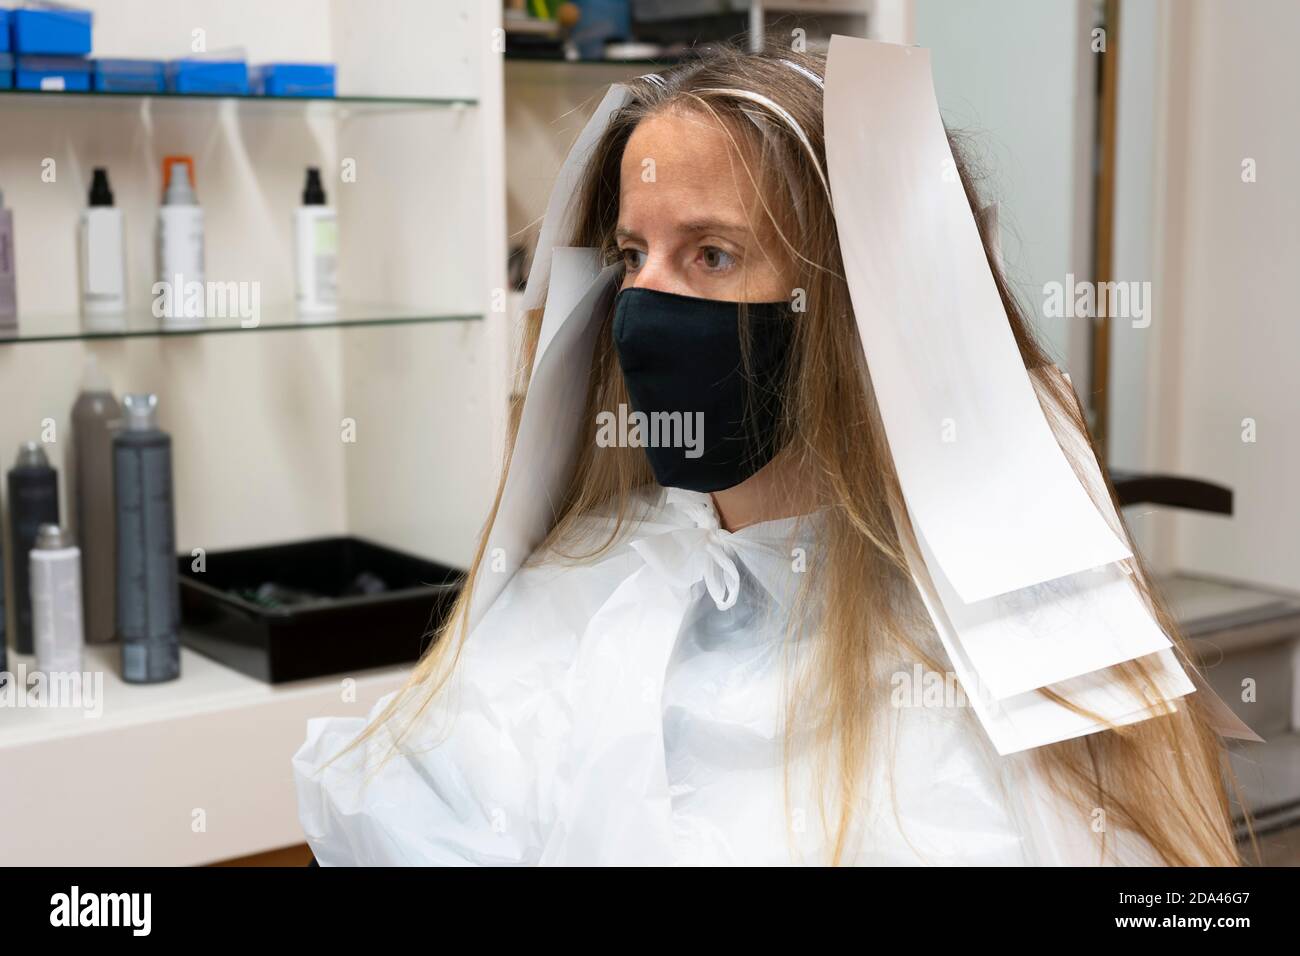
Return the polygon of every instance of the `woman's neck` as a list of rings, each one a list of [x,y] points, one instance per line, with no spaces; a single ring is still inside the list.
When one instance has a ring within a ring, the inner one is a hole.
[[[818,504],[812,482],[803,480],[796,462],[789,455],[779,455],[744,482],[730,488],[711,493],[723,529],[733,532],[761,522],[810,513],[815,510]]]

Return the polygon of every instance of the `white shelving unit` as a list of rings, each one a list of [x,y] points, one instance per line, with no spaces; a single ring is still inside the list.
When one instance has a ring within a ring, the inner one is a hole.
[[[451,565],[465,565],[490,502],[505,426],[511,364],[507,315],[492,310],[506,284],[500,5],[469,0],[364,2],[360,0],[159,0],[150,18],[106,0],[89,0],[95,15],[95,55],[169,58],[187,53],[198,29],[211,50],[242,45],[248,61],[328,61],[338,63],[338,102],[253,102],[240,98],[0,96],[0,186],[15,217],[21,337],[0,347],[0,471],[22,441],[54,431],[45,451],[59,472],[62,515],[69,515],[64,445],[85,356],[95,354],[117,390],[159,393],[162,427],[173,435],[178,549],[219,550],[350,533]],[[185,650],[180,680],[155,687],[127,686],[118,680],[120,647],[88,647],[85,666],[105,674],[104,714],[95,720],[65,711],[0,708],[0,859],[9,864],[198,864],[300,843],[290,763],[312,716],[360,714],[405,676],[401,667],[270,687]],[[197,191],[207,219],[207,278],[261,282],[264,323],[256,329],[221,327],[196,335],[157,334],[146,324],[161,155],[193,154]],[[106,166],[126,223],[133,327],[130,335],[88,339],[77,330],[75,228],[93,166]],[[340,290],[349,305],[334,323],[298,326],[285,307],[293,299],[290,220],[308,165],[320,167],[340,222]],[[356,679],[357,701],[346,705],[338,692],[343,678]],[[53,182],[40,178],[46,158],[58,167]],[[356,425],[352,443],[341,437],[345,418]],[[205,812],[206,832],[191,826],[198,810]]]
[[[290,757],[304,739],[306,720],[323,715],[363,717],[380,697],[400,686],[408,671],[400,667],[351,674],[346,697],[342,678],[325,678],[272,686],[243,675],[190,650],[182,649],[182,679],[160,685],[130,685],[119,679],[119,646],[98,644],[87,649],[84,668],[103,675],[102,698],[87,700],[86,709],[24,706],[4,709],[0,734],[0,762],[8,782],[0,791],[0,858],[7,866],[201,865],[301,843]],[[32,657],[12,654],[11,670],[34,668]]]

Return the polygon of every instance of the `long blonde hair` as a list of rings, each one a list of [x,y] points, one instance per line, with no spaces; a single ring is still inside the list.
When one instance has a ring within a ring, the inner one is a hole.
[[[818,581],[818,601],[802,601],[800,614],[817,616],[794,627],[821,633],[811,677],[787,699],[786,745],[805,705],[813,703],[831,716],[817,736],[822,771],[833,770],[838,804],[831,863],[842,863],[872,744],[872,713],[885,698],[876,665],[883,650],[904,647],[936,671],[945,670],[917,646],[914,630],[930,622],[901,612],[894,595],[911,586],[894,516],[901,494],[865,368],[836,235],[836,225],[826,185],[821,83],[825,56],[782,51],[746,53],[723,47],[698,60],[629,83],[630,95],[595,147],[579,194],[576,232],[560,244],[601,248],[614,258],[621,158],[631,133],[644,118],[672,109],[715,118],[731,136],[742,167],[753,183],[806,300],[793,340],[781,453],[826,505],[821,541],[806,578]],[[1224,776],[1227,771],[1223,742],[1208,724],[1202,693],[1185,697],[1176,713],[1040,748],[1034,755],[1054,789],[1085,814],[1100,807],[1110,825],[1140,835],[1167,865],[1238,865]],[[578,461],[545,546],[557,548],[570,538],[580,518],[599,506],[616,513],[615,528],[590,553],[607,549],[634,517],[634,490],[653,480],[643,450],[582,441],[577,449]],[[459,600],[405,686],[351,746],[359,746],[407,704],[422,713],[451,676],[468,633],[470,598],[483,572],[487,539],[497,513],[519,421],[515,405],[500,486]],[[606,317],[593,357],[585,422],[628,401]],[[984,237],[985,249],[1026,369],[1039,370],[1050,366]],[[1096,454],[1082,411],[1069,386],[1052,379],[1043,409],[1057,425],[1077,430]],[[1157,621],[1191,667],[1174,619],[1136,557],[1134,579]],[[1131,689],[1154,693],[1150,672],[1137,661],[1117,669]],[[540,310],[527,315],[521,365],[530,368],[540,329]],[[981,209],[970,173],[950,135],[973,213]]]

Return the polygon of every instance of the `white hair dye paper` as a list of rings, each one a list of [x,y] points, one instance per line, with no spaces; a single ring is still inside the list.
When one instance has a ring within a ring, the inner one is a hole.
[[[1175,712],[1176,700],[1194,691],[1213,693],[1186,675],[1168,641],[1133,588],[1131,579],[1118,564],[1106,566],[1105,585],[1081,592],[1065,603],[1036,587],[982,602],[1003,612],[971,627],[970,608],[948,590],[938,589],[909,519],[897,521],[902,544],[914,581],[969,702],[995,749],[1004,756]],[[1109,665],[1098,665],[1057,680],[1045,676],[1078,669],[1057,664],[1086,658],[1098,620],[1114,620],[1113,640],[1123,644],[1125,619],[1146,646],[1164,647],[1155,653],[1123,653],[1123,661],[1140,657],[1151,674],[1158,700],[1146,700],[1127,688]],[[1121,526],[1095,465],[1080,442],[1067,445],[1072,460],[1078,461],[1102,514],[1117,532]],[[1034,389],[1046,391],[1052,374],[1069,380],[1054,366],[1033,376]],[[1100,719],[1081,715],[1037,691],[1046,688]],[[1230,721],[1218,720],[1226,732],[1237,730]],[[981,664],[977,667],[970,652],[973,648]],[[1067,429],[1058,434],[1068,439]]]
[[[1106,730],[1107,725],[1061,705],[1036,690],[999,700],[983,686],[946,614],[906,520],[898,520],[900,539],[916,586],[950,660],[954,672],[973,710],[998,753],[1002,756]],[[1169,649],[1146,660],[1163,701],[1150,702],[1132,694],[1109,670],[1097,671],[1051,686],[1052,691],[1114,725],[1120,726],[1173,712],[1175,700],[1195,690]]]
[[[545,535],[554,519],[558,496],[575,462],[572,445],[585,394],[596,327],[596,307],[607,291],[611,293],[617,266],[601,270],[600,250],[569,248],[577,213],[576,195],[594,147],[606,129],[612,114],[627,103],[631,93],[623,84],[612,84],[572,145],[552,187],[527,278],[521,309],[528,311],[545,306],[518,434],[501,500],[486,547],[484,564],[471,603],[469,622],[471,629]],[[547,356],[557,343],[554,358]]]
[[[1222,736],[1255,741],[1262,740],[1218,696],[1192,667],[1185,669],[1137,591],[1129,563],[1107,565],[1095,583],[1064,599],[1036,587],[968,606],[946,588],[936,586],[934,561],[926,562],[911,523],[898,522],[912,576],[950,658],[954,671],[992,743],[1003,755],[1105,730],[1108,724],[1083,717],[1037,692],[1045,687],[1117,727],[1169,713],[1177,699],[1193,692],[1201,694],[1210,726]],[[1075,430],[1062,426],[1055,434],[1106,521],[1119,535],[1123,527],[1086,440]],[[1150,670],[1159,700],[1138,700],[1108,664],[1080,671],[1078,661],[1091,655],[1098,631],[1104,632],[1107,646],[1123,649],[1114,663],[1140,658]],[[1054,365],[1033,372],[1033,385],[1038,392],[1049,393],[1054,376],[1069,386],[1069,377]],[[1096,572],[1084,572],[1074,577],[1087,578]]]
[[[997,700],[1056,683],[1169,648],[1171,644],[1142,601],[1130,578],[1117,563],[966,604],[956,595],[924,538],[919,536],[917,542],[936,593],[978,677]]]
[[[579,425],[584,407],[595,340],[601,324],[595,319],[606,311],[617,284],[618,265],[600,268],[600,249],[555,248],[544,321],[555,312],[548,348],[536,356],[521,417],[517,438],[500,505],[487,542],[485,558],[471,602],[469,625],[473,628],[516,571],[542,541],[557,517],[560,496],[575,464]]]
[[[523,299],[523,309],[530,310],[540,307],[546,295],[547,281],[550,277],[552,251],[556,245],[566,246],[571,243],[577,212],[576,194],[584,176],[591,152],[607,127],[612,114],[627,103],[631,93],[623,84],[612,84],[570,149],[553,185],[532,260]],[[549,339],[554,333],[546,328],[544,321],[543,337]],[[565,316],[561,315],[555,320],[562,321]]]
[[[550,264],[549,295],[546,299],[539,336],[534,355],[532,368],[536,369],[561,327],[566,322],[600,276],[603,267],[601,250],[592,248],[565,248],[553,249]]]
[[[956,594],[922,534],[916,532],[916,542],[931,584],[981,683],[999,700],[1170,648],[1170,642],[1143,601],[1127,568],[1116,562],[968,604]],[[1124,533],[1092,451],[1082,434],[1067,423],[1052,427],[1055,437],[1095,506],[1117,536]],[[1056,365],[1032,371],[1030,384],[1044,401],[1053,393],[1053,382],[1063,390],[1071,389],[1068,378]]]
[[[918,527],[959,597],[970,603],[1127,558],[1131,552],[1105,523],[1070,468],[1039,407],[1010,329],[970,206],[955,168],[933,90],[927,51],[835,35],[831,41],[825,85],[826,152],[841,250],[866,359],[902,488]]]

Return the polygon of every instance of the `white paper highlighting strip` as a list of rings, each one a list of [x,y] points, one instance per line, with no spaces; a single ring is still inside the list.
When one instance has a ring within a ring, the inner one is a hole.
[[[994,697],[1001,700],[1169,648],[1171,644],[1140,597],[1131,579],[1117,563],[967,604],[959,598],[937,564],[923,536],[917,541],[936,593],[962,647],[980,679]]]
[[[957,596],[922,534],[915,540],[945,615],[981,683],[998,700],[1064,681],[1172,647],[1142,597],[1126,567],[1115,563],[968,604]],[[1124,527],[1113,505],[1096,460],[1083,435],[1069,420],[1049,418],[1054,435],[1101,515],[1118,536]],[[1032,387],[1045,402],[1053,397],[1053,383],[1070,389],[1068,378],[1054,365],[1031,372]]]
[[[932,87],[928,51],[836,35],[831,42],[825,86],[826,149],[840,244],[863,347],[894,460],[910,511],[955,592],[969,603],[1127,558],[1131,552],[1107,525],[1069,467],[1041,411],[1016,346],[981,243],[978,227],[956,173]]]
[[[1106,724],[1076,713],[1035,691],[998,701],[980,682],[938,598],[916,544],[903,522],[899,522],[901,543],[919,593],[966,696],[999,755],[1006,755],[1105,730]],[[1051,686],[1066,699],[1119,727],[1175,711],[1172,701],[1196,690],[1169,649],[1143,661],[1154,668],[1154,684],[1163,702],[1152,703],[1133,694],[1109,671],[1100,671]]]
[[[557,243],[565,245],[571,242],[577,209],[576,196],[594,147],[604,133],[612,114],[627,103],[631,90],[620,84],[612,84],[570,149],[553,185],[535,249],[523,298],[523,308],[528,311],[541,305],[551,270],[552,251]],[[549,341],[554,335],[550,333],[544,336]]]
[[[579,289],[566,287],[567,282],[580,283],[599,263],[599,249],[557,249],[548,302],[574,303],[557,327],[548,349],[536,360],[522,410],[517,439],[498,510],[487,544],[487,555],[503,555],[504,567],[480,572],[468,616],[472,628],[549,531],[559,505],[558,498],[573,472],[590,375],[591,363],[601,310],[616,286],[620,265],[602,268]]]

